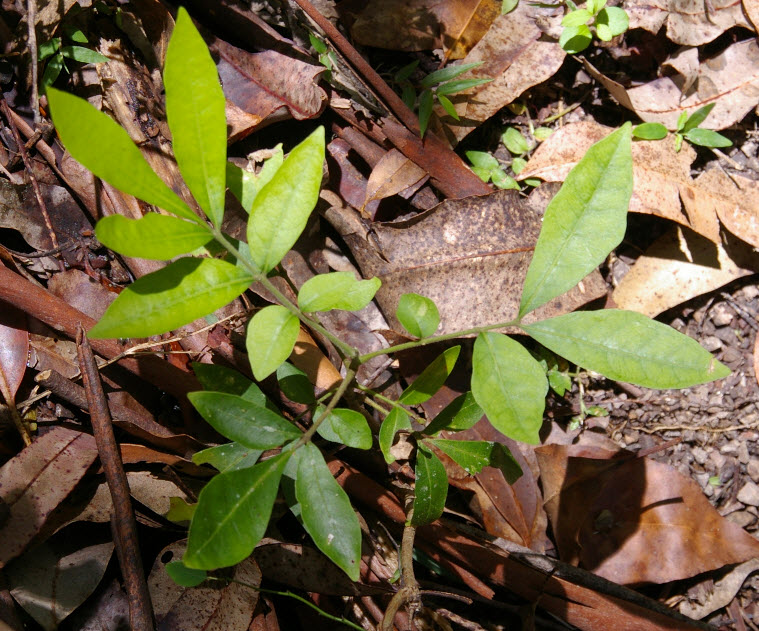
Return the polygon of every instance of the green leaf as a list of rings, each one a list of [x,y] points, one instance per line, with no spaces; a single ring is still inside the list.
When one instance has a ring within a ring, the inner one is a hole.
[[[117,214],[106,217],[97,222],[95,234],[98,240],[109,248],[126,256],[158,260],[170,260],[179,255],[188,253],[209,243],[213,238],[208,229],[203,225],[167,215],[149,213],[137,221]]]
[[[526,167],[527,161],[523,158],[517,157],[513,158],[511,166],[513,172],[518,175]]]
[[[65,57],[81,63],[102,63],[110,61],[109,58],[94,50],[79,46],[68,45],[61,47],[60,52]]]
[[[415,293],[407,293],[401,295],[396,311],[396,317],[405,329],[412,335],[419,338],[429,337],[435,333],[440,323],[439,312],[434,302],[430,299]]]
[[[588,0],[586,7],[589,12],[594,15],[598,14],[601,9],[606,5],[606,0]]]
[[[424,137],[433,109],[433,94],[431,90],[427,89],[422,91],[419,97],[419,111],[418,113],[420,129],[420,137]]]
[[[288,362],[283,362],[276,371],[276,375],[279,386],[285,396],[292,401],[304,404],[311,404],[315,402],[314,387],[309,380],[306,373],[294,366]]]
[[[500,443],[496,443],[491,453],[490,466],[497,468],[502,472],[507,483],[513,485],[523,473],[521,467],[512,454],[508,447]]]
[[[283,163],[284,157],[281,142],[272,151],[272,156],[266,159],[258,174],[253,173],[228,162],[226,166],[226,174],[227,186],[240,203],[244,210],[249,213],[253,203],[258,193],[271,179]]]
[[[433,522],[442,515],[447,497],[448,479],[444,466],[437,456],[428,449],[423,443],[419,443],[416,457],[415,474],[416,478],[413,505],[413,516],[411,520],[411,525],[416,526],[424,525]]]
[[[688,119],[688,115],[687,111],[683,110],[678,117],[677,123],[677,127],[676,128],[678,132],[682,131],[685,124]]]
[[[559,43],[560,47],[566,52],[570,54],[576,54],[586,49],[590,44],[592,40],[592,35],[588,26],[583,23],[577,26],[565,27],[560,36]]]
[[[251,449],[269,449],[277,447],[292,439],[299,438],[301,434],[300,430],[283,417],[267,408],[237,396],[220,392],[201,391],[188,394],[188,399],[205,420],[222,435]]]
[[[465,154],[470,163],[477,167],[490,171],[501,167],[497,159],[491,154],[487,152],[477,151],[472,150],[465,153]]]
[[[426,76],[419,84],[421,88],[429,88],[443,82],[449,81],[485,63],[481,61],[467,64],[453,65],[436,71]]]
[[[546,127],[538,127],[534,129],[533,134],[534,138],[538,141],[541,142],[545,140],[552,135],[553,129]]]
[[[226,132],[225,99],[219,80],[216,66],[203,39],[198,32],[184,7],[180,7],[177,16],[177,20],[167,48],[163,79],[165,88],[166,112],[172,136],[174,154],[182,176],[198,204],[216,227],[220,227],[224,213],[226,166]]]
[[[510,127],[504,131],[501,137],[502,142],[511,153],[515,155],[522,155],[529,151],[529,144],[522,134],[516,128]]]
[[[732,141],[715,131],[706,129],[696,128],[685,133],[684,136],[688,141],[694,144],[711,148],[724,147],[728,147],[732,145]]]
[[[472,392],[466,392],[458,397],[442,410],[423,431],[425,434],[432,435],[442,430],[455,431],[459,431],[468,429],[473,426],[482,418],[485,413],[475,400]]]
[[[625,123],[621,128],[593,145],[567,176],[563,185],[546,209],[542,227],[525,281],[519,313],[520,317],[569,290],[602,262],[611,250],[621,242],[626,228],[626,216],[632,191],[631,123]]]
[[[418,66],[419,64],[419,60],[414,60],[414,61],[402,67],[394,76],[394,80],[399,83],[408,80]]]
[[[494,169],[491,173],[492,182],[500,189],[509,189],[520,190],[520,186],[515,179],[508,175],[500,168],[498,169]]]
[[[123,290],[98,323],[87,334],[92,338],[112,338],[147,337],[160,334],[180,327],[206,315],[224,306],[243,292],[253,280],[248,273],[227,262],[215,259],[182,258],[162,269],[141,277]]]
[[[270,305],[257,312],[249,323],[246,338],[246,345],[249,360],[256,380],[261,381],[277,370],[280,365],[290,356],[296,342],[300,326],[298,318],[294,314],[284,307],[279,305]]]
[[[409,109],[413,110],[415,106],[417,98],[416,92],[413,86],[407,83],[403,85],[401,99],[405,103]]]
[[[629,24],[629,17],[625,10],[619,7],[604,7],[598,14],[596,18],[596,28],[603,26],[607,27],[610,35],[613,37],[620,35],[628,30]]]
[[[411,431],[412,427],[408,414],[402,409],[397,407],[393,407],[384,420],[380,428],[379,435],[379,446],[388,465],[396,460],[394,456],[390,453],[395,437],[398,431],[403,430]]]
[[[304,527],[319,549],[336,564],[354,581],[359,581],[361,554],[361,532],[359,522],[346,493],[335,480],[318,448],[311,443],[302,446],[299,462],[295,488],[297,499],[301,506],[301,514]]]
[[[678,120],[678,131],[682,131],[683,134],[700,126],[705,120],[717,103],[712,103],[697,110],[688,117],[687,112],[680,113],[682,118],[684,114],[687,117],[681,126]]]
[[[438,439],[427,439],[427,443],[433,445],[439,449],[465,470],[467,474],[474,475],[480,472],[483,467],[490,464],[491,454],[494,444],[493,442]]]
[[[447,97],[443,95],[438,93],[437,96],[438,101],[443,108],[446,112],[450,116],[456,120],[460,120],[459,116],[455,109],[454,105],[452,103]]]
[[[598,38],[602,41],[607,42],[609,41],[614,37],[608,25],[601,23],[598,24],[596,24],[596,34]]]
[[[411,385],[406,388],[399,398],[399,403],[407,405],[417,405],[428,400],[440,389],[452,371],[460,353],[461,346],[454,346],[446,350],[431,363],[424,370]]]
[[[327,311],[334,309],[350,311],[357,311],[367,306],[374,297],[381,284],[380,279],[376,277],[368,280],[357,280],[351,272],[334,272],[315,276],[304,283],[298,294],[298,303],[302,311],[306,312]]]
[[[502,0],[501,14],[507,14],[514,10],[518,5],[519,0]]]
[[[561,25],[565,27],[575,27],[586,24],[593,18],[593,14],[588,10],[584,9],[580,9],[569,13],[562,19]]]
[[[317,53],[322,54],[326,53],[328,50],[327,44],[313,34],[309,32],[309,40],[312,46]]]
[[[178,585],[185,587],[196,587],[206,580],[207,574],[205,570],[201,570],[189,568],[181,561],[173,561],[165,565],[165,569],[170,578]]]
[[[494,79],[488,78],[475,78],[471,79],[464,79],[447,82],[436,89],[435,93],[438,97],[461,92],[471,89],[471,88],[491,82]]]
[[[188,545],[182,562],[188,567],[196,569],[214,569],[233,565],[248,557],[264,534],[271,515],[283,469],[291,453],[287,452],[248,468],[217,474],[201,491],[197,507],[190,527]]]
[[[48,88],[57,80],[64,66],[63,56],[59,53],[56,53],[49,61],[46,66],[41,79],[41,88],[43,92],[47,92]]]
[[[472,166],[471,169],[482,181],[486,183],[490,182],[491,178],[491,170],[482,167]],[[496,172],[500,169],[495,169]]]
[[[510,438],[533,444],[539,443],[539,431],[543,421],[543,414],[548,386],[545,374],[541,366],[522,345],[502,334],[489,332],[479,334],[474,345],[473,359],[472,392],[476,401],[485,412],[491,424],[499,431]]]
[[[336,408],[332,412],[317,429],[317,433],[327,440],[345,445],[349,447],[366,450],[372,447],[372,432],[365,417],[360,413],[350,409]],[[315,417],[319,417],[323,412],[325,408],[320,406],[315,413]]]
[[[667,136],[668,132],[667,128],[660,123],[654,123],[643,123],[633,128],[632,133],[633,137],[645,140],[657,140],[662,139]]]
[[[311,213],[316,204],[321,184],[325,149],[324,128],[320,126],[292,150],[268,183],[259,191],[253,203],[247,228],[248,243],[252,260],[261,271],[267,273],[273,269],[291,248],[302,232]]]
[[[193,463],[198,465],[205,464],[209,464],[221,472],[245,468],[255,465],[258,460],[263,453],[263,450],[257,449],[252,449],[236,442],[225,444],[205,449],[193,454],[192,459]]]
[[[550,388],[560,396],[564,396],[566,391],[571,391],[572,385],[571,377],[565,372],[554,370],[550,370],[546,372]]]
[[[582,367],[602,374],[611,379],[659,389],[682,388],[719,379],[729,375],[730,371],[694,340],[661,323],[634,312],[619,310],[596,311],[571,313],[521,327],[533,338],[557,354]]]
[[[45,42],[40,43],[38,47],[38,61],[43,61],[55,54],[60,50],[61,44],[61,38],[53,38]]]
[[[195,362],[191,365],[196,376],[205,390],[228,393],[239,396],[258,405],[267,407],[271,404],[259,387],[246,377],[237,371],[224,366]]]
[[[122,191],[135,196],[153,205],[197,222],[201,221],[178,196],[155,174],[125,130],[104,113],[98,111],[85,100],[49,87],[46,92],[53,121],[64,146],[75,159],[97,176]]]
[[[196,503],[189,503],[179,497],[169,497],[169,510],[165,513],[164,517],[169,520],[177,524],[188,526],[191,521],[197,506]]]

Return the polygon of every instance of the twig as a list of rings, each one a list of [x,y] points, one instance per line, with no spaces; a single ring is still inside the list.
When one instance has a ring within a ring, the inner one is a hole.
[[[36,0],[28,0],[27,5],[27,11],[28,49],[30,57],[31,73],[32,74],[31,81],[32,85],[31,90],[32,107],[35,125],[40,124],[39,99],[38,74],[38,51],[36,33]]]
[[[77,347],[80,366],[88,401],[93,430],[100,458],[113,502],[112,526],[116,533],[117,548],[130,610],[130,628],[136,631],[154,631],[151,603],[141,559],[136,529],[136,522],[131,501],[128,483],[114,435],[107,401],[104,394],[93,352],[86,337],[84,329],[80,326],[77,336]]]
[[[413,620],[414,615],[420,606],[420,595],[419,586],[414,574],[413,561],[413,551],[416,528],[410,524],[413,517],[413,506],[408,512],[407,521],[404,527],[402,538],[400,559],[401,577],[402,586],[394,595],[388,605],[380,627],[381,631],[391,631],[396,613],[404,604],[409,603],[410,612],[410,620]]]

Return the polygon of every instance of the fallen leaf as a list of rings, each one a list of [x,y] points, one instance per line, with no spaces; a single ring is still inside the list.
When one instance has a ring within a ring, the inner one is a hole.
[[[247,631],[259,596],[257,591],[239,583],[245,583],[254,587],[261,586],[261,573],[253,558],[246,559],[234,567],[233,576],[236,582],[225,584],[213,581],[205,581],[196,587],[188,588],[177,585],[166,573],[165,567],[169,562],[181,560],[186,548],[186,539],[167,546],[158,554],[148,578],[148,586],[158,626],[162,631]]]
[[[431,298],[437,305],[441,315],[440,334],[513,319],[517,315],[522,286],[540,227],[541,210],[511,191],[498,191],[486,196],[447,201],[408,220],[387,224],[373,224],[371,234],[356,212],[349,208],[334,206],[326,212],[326,217],[341,234],[358,263],[364,277],[378,276],[384,283],[375,297],[394,330],[402,331],[394,314],[401,294],[412,292]],[[594,271],[576,287],[529,316],[541,318],[568,312],[604,294],[604,281]]]
[[[645,458],[636,458],[633,454],[593,448],[546,445],[536,449],[546,498],[546,506],[562,560],[582,566],[605,578],[621,584],[662,583],[683,579],[730,564],[740,563],[759,555],[759,542],[737,525],[722,517],[704,496],[698,484],[667,465]]]
[[[621,308],[639,312],[651,318],[694,297],[708,293],[736,279],[755,273],[759,268],[759,256],[750,247],[734,238],[728,238],[728,250],[720,243],[714,243],[684,228],[671,231],[654,242],[632,267],[619,283],[612,295],[614,302]]]
[[[702,619],[730,604],[735,597],[749,575],[759,570],[759,559],[755,558],[740,564],[731,569],[728,573],[715,583],[705,602],[701,603],[696,603],[686,599],[681,602],[679,609],[682,614],[697,620]]]
[[[444,59],[461,59],[480,40],[500,11],[501,2],[496,0],[374,0],[366,3],[356,19],[351,29],[354,40],[363,45],[402,51],[430,50],[436,48],[444,48]]]
[[[410,189],[412,194],[422,186],[428,178],[427,173],[396,149],[390,149],[380,160],[372,170],[366,185],[366,196],[360,210],[364,210],[369,202],[386,198]]]
[[[158,515],[164,515],[170,510],[170,497],[179,497],[185,500],[189,500],[188,496],[175,482],[148,471],[130,471],[127,475],[131,496]]]
[[[742,4],[746,15],[754,26],[754,31],[759,30],[759,0],[743,0]]]
[[[438,115],[443,117],[446,135],[459,141],[476,128],[478,124],[488,119],[531,87],[546,80],[555,74],[563,62],[565,53],[555,41],[544,41],[542,32],[535,23],[538,18],[544,19],[552,10],[539,8],[527,2],[520,2],[513,12],[498,17],[483,38],[464,59],[462,63],[484,63],[462,78],[492,78],[490,82],[461,93],[449,95],[460,118],[460,122],[445,116],[443,109],[438,107]]]
[[[81,479],[97,456],[97,450],[93,436],[61,427],[57,427],[40,437],[0,468],[0,498],[10,507],[10,516],[0,529],[0,568],[23,551],[41,528],[50,514],[68,495]]]
[[[48,290],[53,294],[61,298],[73,307],[95,319],[99,320],[110,305],[116,299],[117,294],[111,292],[91,278],[83,271],[72,269],[55,274],[48,283]]]
[[[741,4],[730,0],[711,0],[707,3],[699,0],[625,0],[623,7],[630,17],[629,29],[642,28],[656,34],[666,21],[667,37],[676,44],[697,46],[710,42],[731,27],[740,26],[751,29],[752,25],[746,20]]]
[[[26,371],[29,349],[29,334],[27,327],[26,317],[21,311],[7,304],[3,304],[0,310],[0,393],[8,403],[13,401]]]

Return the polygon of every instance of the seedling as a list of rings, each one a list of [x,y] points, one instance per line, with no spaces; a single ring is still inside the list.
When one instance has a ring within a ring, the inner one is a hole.
[[[319,61],[327,70],[325,74],[327,80],[330,80],[333,68],[337,61],[334,53],[323,40],[312,33],[309,33],[309,38],[311,45],[317,53]]]
[[[599,40],[609,41],[614,37],[623,33],[629,28],[629,17],[623,9],[618,7],[605,7],[607,0],[588,0],[585,8],[579,8],[570,0],[565,0],[570,11],[562,20],[563,30],[559,40],[560,47],[570,54],[576,54],[586,49],[593,40],[592,27]]]
[[[466,156],[472,165],[472,170],[486,183],[492,181],[494,185],[501,189],[511,189],[520,190],[520,187],[514,178],[508,175],[495,157],[491,153],[471,150],[466,152]]]
[[[373,438],[365,416],[372,408],[384,416],[378,438],[384,459],[394,460],[393,442],[398,434],[410,435],[416,479],[409,528],[438,519],[445,505],[448,482],[439,454],[444,453],[471,475],[488,466],[498,468],[511,483],[522,473],[508,450],[499,443],[454,440],[439,434],[470,428],[485,415],[495,429],[516,440],[538,444],[550,374],[515,338],[497,331],[515,327],[569,362],[611,378],[647,387],[681,388],[722,378],[730,372],[692,339],[640,314],[618,310],[584,311],[526,323],[525,316],[569,290],[599,265],[622,240],[632,188],[631,127],[629,123],[591,147],[548,206],[522,290],[520,309],[513,319],[437,336],[440,314],[431,299],[413,293],[402,296],[396,314],[411,340],[364,354],[324,326],[311,314],[336,309],[358,310],[370,302],[380,285],[380,279],[358,280],[350,273],[320,274],[303,285],[293,303],[268,278],[302,233],[318,198],[325,152],[325,131],[318,127],[280,162],[275,153],[252,183],[238,187],[249,213],[246,243],[233,240],[221,230],[228,173],[241,175],[227,167],[225,101],[212,57],[185,10],[180,9],[166,55],[164,74],[167,114],[178,168],[205,218],[198,216],[153,171],[122,128],[82,99],[50,88],[48,94],[52,117],[62,142],[74,158],[115,187],[164,210],[133,220],[117,215],[99,220],[95,234],[103,244],[127,256],[174,261],[125,288],[88,335],[92,337],[146,337],[175,329],[218,310],[257,282],[278,302],[257,311],[247,326],[248,359],[256,381],[276,374],[283,391],[310,408],[312,423],[287,419],[252,380],[224,367],[195,365],[196,374],[204,389],[187,397],[203,418],[233,443],[195,454],[196,462],[208,462],[220,470],[201,491],[194,512],[185,508],[180,516],[192,518],[183,568],[173,567],[176,579],[196,583],[206,571],[233,565],[249,556],[265,533],[279,491],[316,546],[354,581],[359,579],[362,536],[358,518],[346,493],[335,479],[313,437],[359,449],[371,449]],[[460,346],[447,347],[394,401],[356,382],[357,369],[373,358],[448,340],[474,334],[471,388],[432,419],[423,419],[408,408],[427,401],[441,388],[458,361]],[[302,325],[329,339],[344,359],[344,378],[331,390],[317,398],[306,376],[286,364]],[[354,407],[339,407],[348,392],[364,399]],[[219,253],[212,258],[190,255],[204,248]],[[457,75],[439,74],[424,90]],[[423,427],[414,432],[411,416]]]
[[[712,148],[728,147],[732,145],[732,141],[715,131],[699,128],[716,104],[712,103],[697,110],[689,116],[685,110],[679,116],[675,133],[675,149],[677,153],[681,150],[683,138],[692,144]],[[660,123],[653,122],[640,124],[633,129],[634,137],[646,140],[658,140],[664,138],[668,133],[667,128]]]

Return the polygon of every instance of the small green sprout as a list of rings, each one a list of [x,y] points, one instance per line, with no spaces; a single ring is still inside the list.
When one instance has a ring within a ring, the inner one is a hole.
[[[317,53],[319,61],[326,69],[326,79],[329,81],[331,77],[332,70],[336,62],[335,54],[327,45],[324,41],[312,33],[309,33],[309,38],[311,45]]]
[[[565,0],[570,11],[562,20],[563,31],[559,40],[560,47],[568,53],[576,54],[586,49],[590,44],[593,38],[590,26],[594,27],[596,36],[603,41],[609,41],[614,37],[625,32],[629,26],[629,17],[623,9],[618,7],[606,7],[606,0],[588,0],[586,8],[580,9],[570,0]]]
[[[41,91],[44,93],[48,87],[54,83],[64,69],[68,73],[69,71],[65,64],[66,59],[82,63],[99,63],[109,61],[108,57],[88,48],[74,44],[63,44],[63,38],[55,37],[41,44],[38,49],[38,59],[41,63],[47,60],[41,80]],[[89,43],[86,37],[80,29],[72,28],[64,28],[66,39],[78,43]]]
[[[716,131],[699,128],[716,104],[712,103],[697,110],[689,116],[687,112],[683,110],[678,119],[675,135],[675,150],[679,152],[682,146],[683,138],[692,144],[711,148],[726,147],[733,145],[730,140]],[[666,137],[668,132],[664,124],[655,123],[644,123],[635,127],[632,132],[634,137],[645,140],[658,140]]]
[[[494,185],[500,189],[511,189],[520,190],[520,186],[515,179],[505,173],[504,169],[493,155],[487,152],[477,151],[467,151],[466,156],[472,165],[472,169],[484,182],[488,182],[492,181]]]

